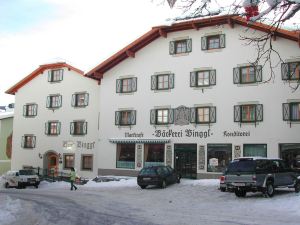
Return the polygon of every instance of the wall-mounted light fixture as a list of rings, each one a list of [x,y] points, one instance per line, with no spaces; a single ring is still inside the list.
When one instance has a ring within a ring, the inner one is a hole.
[[[43,157],[41,153],[39,153],[38,156],[41,160]]]

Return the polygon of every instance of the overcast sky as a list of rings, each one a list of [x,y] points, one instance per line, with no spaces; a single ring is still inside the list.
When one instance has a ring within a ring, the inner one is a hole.
[[[65,61],[78,68],[86,72],[93,68],[107,58],[148,31],[154,26],[164,24],[167,18],[172,17],[176,12],[170,10],[168,5],[158,6],[159,1],[153,2],[150,0],[0,0],[0,59],[1,71],[0,94],[0,105],[6,105],[11,102],[14,102],[14,96],[3,94],[6,90],[29,74],[41,64],[58,61]]]

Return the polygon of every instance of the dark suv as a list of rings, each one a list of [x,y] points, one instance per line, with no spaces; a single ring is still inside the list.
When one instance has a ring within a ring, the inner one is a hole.
[[[230,163],[225,172],[220,186],[221,191],[227,190],[235,192],[236,196],[240,197],[244,197],[248,191],[254,192],[259,191],[269,197],[273,197],[275,188],[284,187],[295,188],[295,192],[299,192],[300,188],[300,177],[297,173],[287,166],[283,160],[279,159],[256,158],[254,157],[246,157],[242,158],[236,159]]]

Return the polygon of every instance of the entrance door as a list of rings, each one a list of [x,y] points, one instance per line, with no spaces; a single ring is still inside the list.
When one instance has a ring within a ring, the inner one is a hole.
[[[174,158],[175,156],[174,162],[174,166],[176,171],[181,174],[182,177],[196,179],[197,177],[197,144],[175,144],[174,147]]]
[[[51,177],[54,173],[54,176],[57,176],[58,170],[58,155],[54,153],[49,153],[47,156],[47,161],[48,175],[51,175]]]

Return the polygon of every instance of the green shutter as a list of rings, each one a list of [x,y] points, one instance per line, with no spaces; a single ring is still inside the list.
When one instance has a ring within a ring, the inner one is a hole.
[[[192,52],[192,39],[188,39],[186,40],[187,44],[187,52]]]
[[[21,145],[22,148],[26,147],[25,146],[25,136],[22,136]]]
[[[117,79],[116,82],[116,92],[118,93],[122,93],[122,80],[121,79]]]
[[[33,116],[36,116],[37,114],[37,106],[39,105],[35,104],[33,106]]]
[[[130,122],[131,125],[136,125],[136,110],[132,110],[130,114],[131,115]]]
[[[288,63],[282,63],[281,66],[281,74],[282,80],[289,80],[289,74]]]
[[[45,134],[48,135],[49,133],[49,122],[46,122],[45,125]]]
[[[85,93],[84,104],[84,106],[88,106],[89,100],[89,94],[87,93]]]
[[[150,112],[150,124],[153,124],[151,125],[156,124],[156,109],[151,109]]]
[[[87,122],[84,122],[83,125],[83,134],[87,134]]]
[[[241,106],[239,105],[235,105],[234,108],[234,122],[241,122]]]
[[[191,72],[190,73],[190,87],[196,87],[197,86],[196,82],[197,78],[196,80],[197,75],[197,72],[195,71]]]
[[[240,68],[239,67],[235,67],[234,69],[233,67],[233,83],[236,84],[240,84]]]
[[[260,122],[263,121],[263,105],[261,104],[257,104],[256,107],[256,121]]]
[[[256,77],[256,82],[262,82],[262,67],[263,66],[259,65],[257,66],[256,67],[256,71],[255,69]]]
[[[23,116],[27,116],[27,105],[23,105]]]
[[[168,112],[168,122],[169,124],[173,124],[174,122],[174,110],[173,109],[169,109]]]
[[[63,96],[59,95],[58,102],[58,107],[61,107],[62,105],[62,97]]]
[[[169,88],[172,89],[174,88],[174,74],[170,74],[169,77]]]
[[[210,123],[216,123],[216,107],[210,107],[210,111],[209,109],[210,113]]]
[[[220,37],[220,48],[225,48],[225,34],[221,34]]]
[[[52,71],[50,70],[48,70],[48,82],[52,82]]]
[[[175,53],[175,41],[170,41],[169,46],[169,53],[170,55],[174,55]]]
[[[47,108],[50,108],[51,106],[51,96],[47,96],[46,105]]]
[[[203,50],[207,50],[207,37],[201,37],[201,49]]]
[[[73,94],[72,97],[71,103],[72,107],[75,107],[76,105],[76,94]]]
[[[58,136],[60,134],[61,130],[61,122],[58,122],[58,127],[57,125],[58,132]]]
[[[196,123],[196,111],[197,111],[195,107],[191,107],[193,108],[190,108],[190,123]]]
[[[135,76],[133,79],[132,77],[131,86],[131,90],[132,92],[136,92],[137,90],[137,79]]]
[[[116,111],[115,114],[115,125],[120,125],[121,117],[121,111]]]
[[[152,75],[151,78],[151,90],[157,90],[157,75]]]
[[[288,103],[284,103],[282,104],[283,110],[283,121],[290,121],[290,104]]]
[[[75,127],[73,126],[75,126],[74,122],[71,122],[70,125],[70,134],[73,135],[74,133]]]
[[[209,76],[210,80],[210,85],[216,85],[216,70],[210,70],[210,76],[209,74],[210,78]]]

